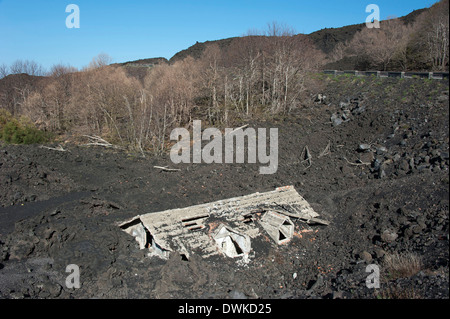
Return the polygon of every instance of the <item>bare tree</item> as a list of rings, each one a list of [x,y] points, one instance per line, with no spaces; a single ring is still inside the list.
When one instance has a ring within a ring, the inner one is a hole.
[[[417,33],[418,27],[418,23],[413,23],[411,24],[402,26],[404,34],[402,38],[398,42],[393,58],[393,61],[399,66],[402,71],[407,71],[410,67],[412,57],[411,54],[411,49],[410,45],[413,34]]]
[[[34,61],[26,60],[16,60],[11,64],[10,69],[10,73],[12,74],[16,74],[25,73],[29,75],[36,76],[42,76],[46,73],[44,69],[41,65]]]
[[[17,60],[13,62],[10,67],[11,74],[16,74],[25,73],[24,62],[21,60]]]
[[[0,79],[7,76],[8,75],[10,71],[9,70],[9,66],[8,66],[5,64],[1,64],[0,67]]]
[[[292,36],[296,33],[294,28],[288,25],[280,23],[276,21],[273,21],[267,24],[267,28],[265,32],[265,35],[269,37],[288,37]]]
[[[346,55],[346,52],[348,48],[348,44],[343,42],[339,42],[339,44],[338,42],[331,53],[330,52],[329,58],[330,62],[336,62],[343,59]]]
[[[221,80],[221,74],[220,74],[222,59],[222,53],[220,49],[216,43],[207,47],[204,52],[201,58],[203,72],[202,73],[202,79],[209,96],[208,111],[208,117],[209,121],[213,121],[217,119],[217,115],[219,112],[219,108],[218,95],[220,90]]]
[[[432,69],[438,71],[444,71],[449,60],[449,20],[448,16],[449,4],[449,0],[443,0],[433,6],[429,11],[426,23],[424,26],[426,30],[426,45],[428,56],[428,58],[432,65]]]
[[[393,19],[389,20],[380,21],[380,28],[371,28],[373,29],[364,28],[356,34],[349,45],[349,51],[355,55],[365,56],[373,63],[377,66],[379,66],[384,70],[386,70],[392,62],[398,51],[406,48],[409,37],[412,31],[412,28],[404,25],[402,21],[398,19]]]
[[[58,77],[62,76],[66,74],[73,73],[78,71],[77,68],[73,67],[69,65],[60,64],[56,64],[52,66],[49,71],[49,75],[53,77]]]
[[[88,66],[88,69],[94,69],[103,67],[108,65],[112,63],[112,59],[108,54],[104,53],[100,53],[92,59]]]
[[[324,55],[318,51],[309,39],[305,35],[299,34],[296,35],[292,28],[280,25],[276,23],[270,23],[266,33],[269,37],[269,41],[266,57],[266,64],[269,65],[267,76],[270,90],[271,112],[289,111],[298,104],[298,98],[300,94],[304,89],[304,82],[307,72],[317,67],[324,59]]]
[[[261,76],[264,77],[264,69],[262,64],[263,56],[263,46],[264,38],[257,35],[249,35],[234,40],[228,51],[226,65],[230,72],[230,79],[237,81],[238,93],[236,95],[238,99],[236,106],[248,116],[257,103],[257,98],[259,91],[259,87],[258,82],[261,81]],[[227,79],[227,100],[232,100],[228,88],[228,76]]]

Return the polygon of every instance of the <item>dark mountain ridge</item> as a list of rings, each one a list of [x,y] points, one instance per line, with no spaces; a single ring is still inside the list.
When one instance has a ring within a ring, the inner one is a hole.
[[[361,23],[335,28],[325,28],[306,35],[317,48],[327,55],[330,54],[338,43],[345,43],[350,41],[356,33],[360,31],[365,27],[365,23]],[[167,63],[171,64],[184,59],[189,56],[193,57],[195,59],[199,59],[208,46],[216,44],[222,50],[228,48],[234,40],[243,37],[233,37],[223,39],[206,41],[204,42],[197,42],[191,46],[183,50],[178,52],[168,60],[164,58],[156,58],[144,59],[122,63],[119,65],[136,65],[148,66],[148,64],[156,64]],[[407,25],[414,22],[420,14],[428,10],[428,8],[415,10],[405,16],[397,18]],[[350,60],[350,59],[346,58],[342,61],[344,66]],[[259,35],[259,37],[268,37],[263,35]],[[294,35],[299,36],[300,34]]]

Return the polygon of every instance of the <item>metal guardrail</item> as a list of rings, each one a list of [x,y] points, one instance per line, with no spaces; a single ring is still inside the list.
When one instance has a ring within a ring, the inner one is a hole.
[[[442,80],[445,79],[449,79],[449,72],[411,72],[389,71],[364,71],[346,70],[342,71],[336,70],[324,70],[323,73],[326,74],[330,74],[336,76],[341,75],[348,74],[356,76],[375,76],[381,78],[389,77],[400,78],[421,78]]]

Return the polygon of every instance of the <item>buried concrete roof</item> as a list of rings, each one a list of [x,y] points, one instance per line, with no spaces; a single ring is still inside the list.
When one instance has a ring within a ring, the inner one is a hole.
[[[258,193],[187,207],[140,215],[118,224],[122,229],[137,239],[141,249],[148,248],[152,254],[167,258],[171,251],[176,251],[189,258],[192,253],[197,253],[207,257],[217,254],[222,254],[230,257],[247,256],[251,249],[251,240],[261,234],[261,230],[258,225],[278,244],[286,243],[291,239],[294,231],[294,224],[291,220],[297,220],[328,225],[328,222],[318,219],[318,215],[304,198],[298,194],[293,186],[279,187],[273,191]]]

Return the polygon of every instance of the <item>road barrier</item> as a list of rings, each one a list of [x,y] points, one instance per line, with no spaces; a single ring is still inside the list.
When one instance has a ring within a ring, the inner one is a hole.
[[[366,71],[346,70],[342,71],[338,70],[324,70],[323,73],[332,75],[336,76],[341,75],[348,74],[356,76],[375,76],[381,78],[391,77],[396,78],[421,78],[441,80],[445,79],[449,79],[449,72],[411,72],[389,71]]]

